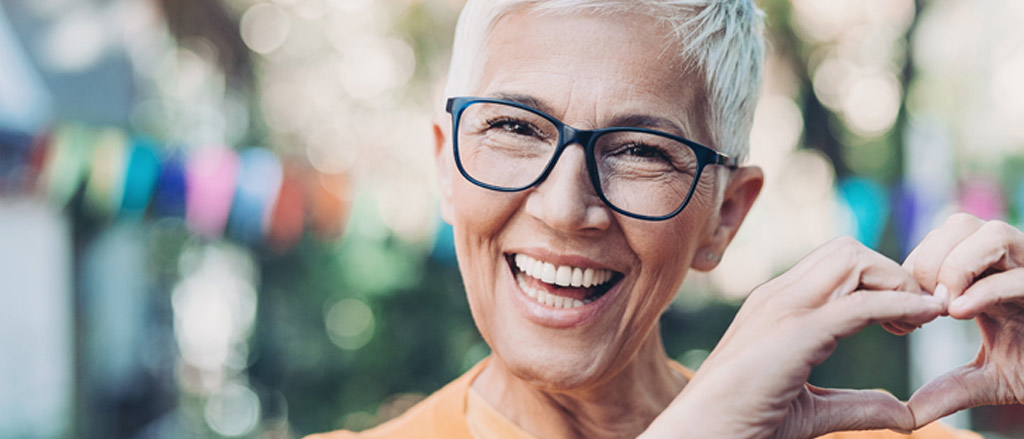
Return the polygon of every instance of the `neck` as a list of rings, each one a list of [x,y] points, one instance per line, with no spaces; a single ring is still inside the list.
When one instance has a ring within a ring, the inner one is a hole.
[[[492,406],[523,429],[538,437],[575,437],[579,438],[636,437],[664,410],[683,388],[687,380],[669,366],[668,359],[661,342],[659,328],[655,327],[631,361],[611,378],[591,387],[555,392],[541,389],[516,377],[502,360],[495,355],[471,386]]]

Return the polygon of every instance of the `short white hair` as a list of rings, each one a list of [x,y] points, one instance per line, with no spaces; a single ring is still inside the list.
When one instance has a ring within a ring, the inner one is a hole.
[[[749,148],[749,138],[755,108],[759,94],[764,60],[763,14],[751,0],[468,0],[457,22],[449,72],[444,92],[446,98],[472,93],[482,67],[484,46],[491,30],[500,18],[519,8],[540,12],[605,14],[632,13],[648,16],[666,24],[671,32],[666,36],[675,49],[679,50],[678,57],[683,64],[691,66],[704,78],[707,113],[704,117],[712,148],[741,160],[746,158]]]

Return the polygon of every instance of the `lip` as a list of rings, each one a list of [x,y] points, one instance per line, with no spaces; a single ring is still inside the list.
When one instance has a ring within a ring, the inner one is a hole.
[[[623,284],[621,274],[617,275],[618,279],[610,289],[600,297],[592,302],[577,308],[554,308],[540,303],[530,297],[520,288],[515,276],[514,268],[509,265],[505,275],[508,286],[505,290],[509,292],[510,298],[514,308],[530,321],[541,326],[557,329],[567,329],[586,325],[600,316],[613,302]],[[571,265],[583,268],[608,269],[586,258],[570,256],[557,256],[546,252],[530,251],[523,253],[552,264]],[[534,256],[543,254],[549,256]]]

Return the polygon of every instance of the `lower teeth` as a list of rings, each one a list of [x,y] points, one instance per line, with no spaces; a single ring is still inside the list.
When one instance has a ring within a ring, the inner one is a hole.
[[[520,275],[519,284],[520,288],[532,298],[538,302],[556,308],[567,309],[580,307],[593,301],[592,299],[587,299],[582,301],[571,298],[551,294],[541,289],[534,289],[527,285]]]

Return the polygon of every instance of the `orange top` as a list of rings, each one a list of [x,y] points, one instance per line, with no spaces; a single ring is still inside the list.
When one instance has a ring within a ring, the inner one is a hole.
[[[461,376],[416,405],[400,416],[372,429],[357,433],[344,430],[308,436],[304,439],[397,439],[413,438],[436,439],[467,439],[499,437],[505,439],[536,439],[536,437],[520,428],[487,403],[483,398],[471,389],[470,385],[488,363],[486,358]],[[842,432],[821,436],[825,439],[981,439],[980,435],[970,432],[953,430],[939,423],[933,423],[909,435],[905,435],[886,430]],[[689,379],[693,372],[672,361],[671,366]]]

